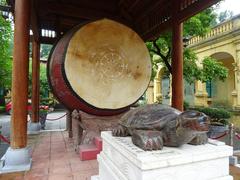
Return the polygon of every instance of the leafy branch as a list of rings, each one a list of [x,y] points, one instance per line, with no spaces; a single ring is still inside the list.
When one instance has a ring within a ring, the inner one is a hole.
[[[183,63],[184,67],[183,72],[184,78],[189,84],[193,83],[197,80],[204,82],[215,79],[225,80],[227,76],[227,69],[222,64],[217,62],[214,58],[207,57],[200,63],[196,55],[191,49],[184,48],[184,56],[183,54],[184,59]],[[172,35],[170,32],[166,32],[158,38],[153,41],[145,42],[149,50],[150,54],[152,58],[153,70],[152,79],[154,78],[158,68],[159,63],[165,66],[166,74],[172,73],[171,61],[172,41]],[[216,15],[213,11],[213,8],[209,8],[193,17],[184,23],[184,27],[183,32],[184,36],[197,36],[195,35],[203,36],[211,29],[211,25],[216,23]],[[200,68],[199,64],[203,64]]]

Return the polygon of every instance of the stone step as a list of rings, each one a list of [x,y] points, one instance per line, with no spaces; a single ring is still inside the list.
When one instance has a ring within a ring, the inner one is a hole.
[[[102,149],[102,141],[101,137],[95,137],[94,142],[96,146],[98,149],[99,150],[101,151]]]
[[[79,151],[80,159],[83,161],[88,160],[92,160],[97,158],[97,154],[99,154],[101,152],[102,148],[102,141],[100,137],[95,137],[94,142],[94,144],[86,144],[88,145],[84,144],[79,146]]]

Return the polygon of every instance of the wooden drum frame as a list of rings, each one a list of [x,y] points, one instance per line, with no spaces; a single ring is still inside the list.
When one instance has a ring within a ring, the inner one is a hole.
[[[53,49],[49,58],[48,65],[48,76],[51,88],[54,94],[60,102],[66,106],[68,110],[79,109],[93,115],[114,115],[125,111],[141,97],[147,89],[151,76],[151,62],[148,50],[145,44],[139,36],[133,30],[122,24],[108,19],[104,19],[89,23],[83,26],[77,26],[65,35],[56,45]]]

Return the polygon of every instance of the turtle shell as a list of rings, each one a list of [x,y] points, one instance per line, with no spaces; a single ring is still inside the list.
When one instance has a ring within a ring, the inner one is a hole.
[[[160,130],[168,123],[176,120],[178,116],[181,112],[171,107],[165,105],[157,104],[150,104],[152,105],[147,105],[139,107],[135,109],[131,110],[122,117],[119,123],[123,126],[129,129],[129,128],[133,130],[134,129],[156,130]]]

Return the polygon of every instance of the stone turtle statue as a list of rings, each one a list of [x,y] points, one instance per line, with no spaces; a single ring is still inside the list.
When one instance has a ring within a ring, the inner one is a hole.
[[[206,134],[208,130],[209,124],[209,117],[203,113],[193,110],[181,112],[171,107],[157,104],[143,106],[132,110],[131,110],[124,115],[121,119],[118,127],[112,130],[113,136],[120,136],[122,137],[132,135],[132,142],[137,146],[144,150],[159,150],[163,148],[163,146],[177,147],[187,143],[197,145],[203,144],[207,143],[208,139]]]

